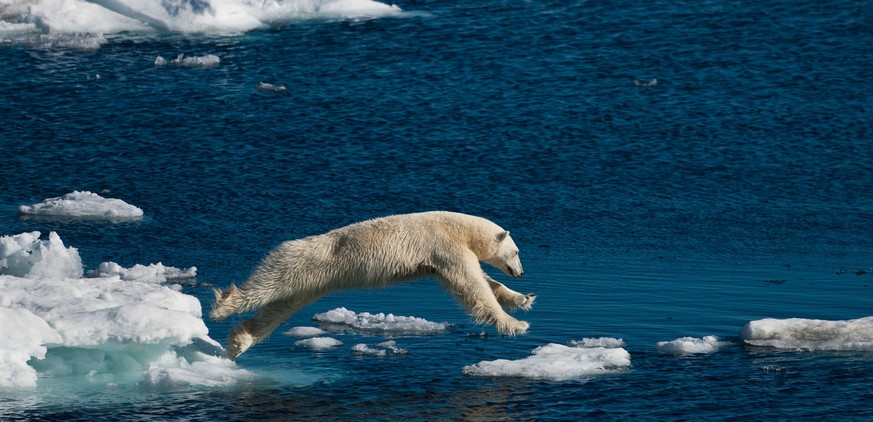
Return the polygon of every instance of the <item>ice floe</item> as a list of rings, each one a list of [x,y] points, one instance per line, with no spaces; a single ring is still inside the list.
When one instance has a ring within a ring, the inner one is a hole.
[[[598,345],[593,347],[568,346],[554,343],[535,348],[530,356],[516,360],[499,359],[491,361],[483,361],[473,365],[466,366],[461,370],[464,374],[476,376],[497,377],[521,377],[559,381],[582,378],[590,376],[622,372],[628,370],[631,365],[630,355],[623,347],[603,347]],[[621,341],[616,339],[601,339],[597,341],[588,340],[587,344],[617,345]],[[576,345],[587,343],[583,342]]]
[[[326,329],[334,331],[357,331],[369,333],[414,334],[427,334],[442,333],[450,329],[451,324],[445,322],[441,323],[432,322],[422,318],[407,316],[397,316],[383,313],[373,314],[367,312],[357,313],[343,307],[314,315],[313,320],[319,323]]]
[[[95,193],[87,191],[75,191],[62,196],[46,199],[39,203],[32,205],[20,205],[19,214],[39,216],[84,219],[103,219],[112,221],[143,218],[143,210],[122,200],[114,198],[105,198]]]
[[[741,332],[741,338],[747,344],[754,346],[772,347],[782,349],[813,351],[873,351],[873,316],[850,320],[825,320],[794,318],[784,319],[765,319],[748,322]]]
[[[683,337],[670,341],[664,341],[656,343],[657,352],[668,354],[686,355],[689,354],[704,354],[716,352],[722,347],[731,343],[722,341],[718,337],[710,335],[702,338],[687,337]]]
[[[141,383],[158,387],[191,385],[208,386],[228,385],[253,376],[250,372],[237,368],[233,362],[223,358],[223,348],[209,336],[201,315],[201,305],[198,299],[153,282],[125,281],[119,275],[97,278],[82,278],[83,270],[76,249],[64,247],[57,234],[51,233],[48,240],[38,240],[39,232],[0,237],[0,335],[4,340],[0,345],[0,387],[36,387],[40,378],[59,376],[79,377],[83,382],[134,378]]]

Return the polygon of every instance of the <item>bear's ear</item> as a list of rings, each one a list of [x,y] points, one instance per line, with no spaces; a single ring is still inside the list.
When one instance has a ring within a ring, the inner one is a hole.
[[[497,240],[498,242],[502,242],[509,234],[509,231],[503,231],[497,235]]]

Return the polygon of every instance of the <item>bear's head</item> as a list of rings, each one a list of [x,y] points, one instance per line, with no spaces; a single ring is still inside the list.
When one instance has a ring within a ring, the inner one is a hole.
[[[521,277],[523,273],[523,269],[520,261],[518,248],[510,236],[508,231],[503,231],[496,236],[496,247],[492,256],[482,260],[486,263],[500,269],[509,276],[516,277]]]

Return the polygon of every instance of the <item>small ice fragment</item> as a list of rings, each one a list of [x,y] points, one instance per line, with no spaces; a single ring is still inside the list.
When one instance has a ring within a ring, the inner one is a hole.
[[[294,344],[297,346],[304,347],[312,350],[319,351],[326,350],[339,345],[343,344],[342,341],[333,338],[327,337],[315,337],[296,341]]]
[[[285,85],[274,85],[269,83],[259,82],[257,88],[260,90],[277,92],[281,92],[286,90],[286,89]]]
[[[315,337],[321,335],[325,333],[325,331],[321,329],[316,327],[312,327],[298,326],[299,327],[294,327],[282,333],[287,336],[303,338],[310,337]]]
[[[643,82],[639,80],[634,80],[634,85],[640,87],[652,87],[657,85],[657,79],[654,78],[647,82]]]

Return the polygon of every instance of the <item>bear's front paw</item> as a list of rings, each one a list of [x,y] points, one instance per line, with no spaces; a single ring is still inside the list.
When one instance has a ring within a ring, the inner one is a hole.
[[[517,307],[525,311],[530,310],[537,296],[536,294],[532,293],[516,297],[516,303]]]

